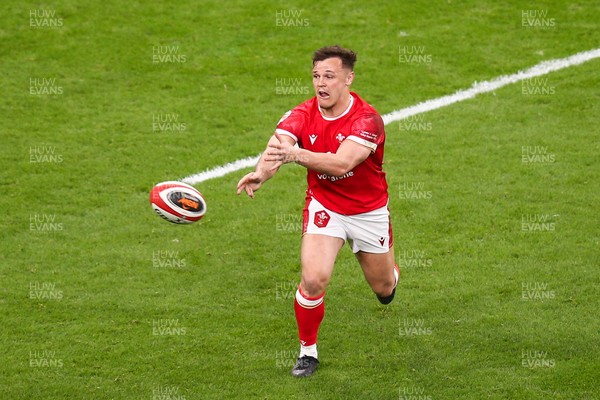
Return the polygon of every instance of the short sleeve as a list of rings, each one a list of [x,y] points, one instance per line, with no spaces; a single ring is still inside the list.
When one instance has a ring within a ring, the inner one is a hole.
[[[355,120],[352,125],[350,134],[347,139],[352,140],[369,148],[374,152],[377,148],[385,139],[385,132],[383,122],[381,118],[378,114],[364,114]]]
[[[292,138],[301,145],[302,134],[305,128],[306,124],[306,114],[296,108],[289,111],[284,114],[278,123],[276,128],[276,132],[281,135],[286,135]]]

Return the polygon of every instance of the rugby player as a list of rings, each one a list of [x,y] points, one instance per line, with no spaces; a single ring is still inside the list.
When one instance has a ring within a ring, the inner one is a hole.
[[[366,280],[382,304],[388,304],[393,300],[400,272],[394,261],[393,240],[389,209],[386,175],[383,170],[385,135],[383,120],[376,110],[350,89],[354,79],[355,52],[338,46],[328,46],[315,51],[313,57],[312,80],[315,96],[284,114],[253,172],[244,176],[238,183],[237,194],[244,192],[250,197],[286,163],[295,162],[307,169],[306,205],[303,211],[303,226],[301,252],[301,280],[295,295],[294,306],[300,342],[300,354],[291,372],[295,377],[311,376],[318,367],[317,337],[319,328],[324,316],[324,298],[338,252],[348,242],[362,269]]]

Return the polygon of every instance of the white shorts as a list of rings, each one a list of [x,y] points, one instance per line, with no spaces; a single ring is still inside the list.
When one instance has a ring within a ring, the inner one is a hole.
[[[303,234],[320,234],[340,238],[348,242],[354,253],[361,251],[369,253],[387,253],[393,244],[393,240],[389,209],[385,206],[369,212],[353,215],[341,215],[326,208],[314,198],[310,198],[303,214]]]

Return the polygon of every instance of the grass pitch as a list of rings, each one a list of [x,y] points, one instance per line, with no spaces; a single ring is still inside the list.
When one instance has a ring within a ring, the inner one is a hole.
[[[297,380],[288,375],[298,348],[292,298],[299,276],[300,217],[305,186],[303,168],[288,165],[251,200],[235,196],[235,184],[245,170],[196,185],[208,201],[208,214],[192,226],[173,226],[153,215],[148,202],[149,189],[159,181],[175,179],[261,151],[281,114],[310,96],[310,56],[316,48],[337,42],[359,53],[354,90],[384,113],[469,87],[474,82],[510,74],[543,61],[597,48],[599,10],[584,2],[545,1],[529,7],[517,2],[387,2],[367,6],[359,2],[330,3],[325,9],[304,1],[282,5],[262,1],[142,3],[64,1],[53,4],[7,1],[0,30],[2,62],[0,180],[3,196],[0,315],[1,399],[201,399],[248,398],[273,399],[596,399],[600,362],[597,283],[599,279],[598,191],[600,182],[598,128],[600,108],[598,60],[504,88],[452,106],[387,125],[386,159],[397,256],[403,274],[396,299],[388,308],[378,305],[348,247],[341,252],[326,298],[326,316],[320,331],[320,369],[311,379]]]

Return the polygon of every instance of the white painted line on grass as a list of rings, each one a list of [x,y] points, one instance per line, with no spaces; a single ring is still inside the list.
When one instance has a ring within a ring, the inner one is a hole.
[[[215,178],[224,176],[232,172],[255,166],[259,160],[261,154],[256,155],[258,156],[244,158],[224,165],[215,167],[193,175],[181,179],[182,182],[187,183],[191,185],[203,182]]]
[[[511,75],[506,75],[498,77],[489,81],[475,82],[471,88],[457,91],[453,94],[425,101],[412,106],[391,112],[382,116],[385,125],[415,115],[440,108],[472,98],[479,94],[490,92],[510,84],[540,76],[562,69],[581,64],[596,58],[600,58],[600,48],[575,54],[566,58],[544,61],[530,68]],[[181,181],[193,185],[215,178],[221,177],[239,170],[255,166],[260,157],[260,153],[255,157],[249,157],[209,169],[199,173],[182,178]]]
[[[514,74],[510,75],[501,76],[489,81],[475,82],[470,89],[460,90],[451,95],[449,95],[419,103],[413,106],[398,110],[382,116],[385,124],[407,118],[411,116],[440,108],[462,101],[473,98],[479,94],[493,91],[504,86],[524,80],[544,75],[554,71],[581,64],[590,60],[600,57],[600,48],[588,51],[579,53],[566,58],[544,61],[524,71],[520,71]]]

